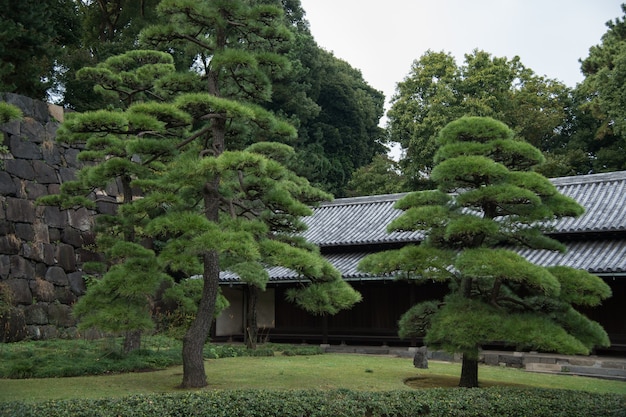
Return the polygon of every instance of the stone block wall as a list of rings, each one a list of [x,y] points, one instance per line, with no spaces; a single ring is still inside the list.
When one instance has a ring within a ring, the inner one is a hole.
[[[72,315],[72,306],[86,289],[81,265],[86,261],[98,259],[99,255],[87,249],[95,242],[92,228],[95,212],[83,208],[75,210],[62,210],[56,207],[37,205],[35,201],[38,197],[59,192],[60,183],[74,178],[79,165],[76,157],[80,149],[57,143],[54,136],[64,114],[63,108],[14,94],[0,93],[0,100],[18,106],[23,111],[23,119],[0,125],[0,139],[9,152],[0,154],[0,297],[4,293],[13,306],[8,314],[0,312],[0,342],[14,341],[26,338],[41,339],[78,336],[75,319]],[[103,201],[102,211],[109,211],[115,200],[112,196],[112,202]]]

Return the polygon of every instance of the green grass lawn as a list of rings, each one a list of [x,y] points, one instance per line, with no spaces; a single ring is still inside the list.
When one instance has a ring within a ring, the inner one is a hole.
[[[271,390],[312,389],[330,390],[341,388],[364,391],[411,390],[404,382],[410,378],[448,375],[457,380],[460,373],[460,364],[443,363],[431,361],[427,370],[413,368],[412,359],[370,355],[334,354],[309,356],[239,357],[206,360],[206,369],[209,385],[206,389],[267,389]],[[0,379],[0,401],[38,401],[52,399],[94,398],[117,397],[133,394],[166,393],[181,391],[176,387],[182,381],[182,366],[173,366],[163,370],[83,377],[15,379]],[[586,391],[597,393],[616,393],[626,395],[626,383],[581,377],[531,373],[518,369],[484,366],[480,366],[479,379],[484,385],[521,385],[537,387]]]

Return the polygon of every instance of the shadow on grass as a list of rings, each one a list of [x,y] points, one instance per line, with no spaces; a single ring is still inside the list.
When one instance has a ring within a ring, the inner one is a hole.
[[[404,380],[404,383],[411,388],[416,389],[441,388],[454,388],[458,387],[459,381],[459,377],[457,376],[432,374],[426,375],[419,375],[415,377],[411,377]],[[510,383],[505,383],[487,380],[485,381],[479,381],[479,388],[486,388],[495,386],[518,387],[528,387],[527,385]]]

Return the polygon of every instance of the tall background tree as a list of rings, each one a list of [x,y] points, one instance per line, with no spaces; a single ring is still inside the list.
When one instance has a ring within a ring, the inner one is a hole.
[[[384,95],[366,84],[361,73],[346,62],[335,57],[330,53],[318,48],[314,50],[313,60],[308,60],[308,75],[303,81],[312,86],[306,94],[319,106],[319,112],[315,117],[306,119],[299,125],[296,147],[299,151],[301,161],[299,173],[315,184],[339,197],[346,196],[346,186],[355,170],[370,163],[375,155],[386,153],[383,129],[378,125],[383,113]]]
[[[109,103],[106,97],[94,92],[94,87],[98,84],[93,80],[76,77],[76,73],[82,68],[95,66],[109,58],[141,47],[137,41],[139,32],[147,25],[155,23],[157,18],[156,9],[159,0],[74,0],[76,11],[76,16],[80,21],[80,29],[76,43],[65,47],[58,59],[57,71],[55,80],[58,100],[60,104],[77,111],[84,111],[104,108]]]
[[[611,294],[610,288],[601,279],[582,270],[562,267],[544,268],[531,263],[515,252],[515,248],[526,248],[563,251],[565,245],[544,234],[549,224],[559,218],[581,215],[584,209],[573,200],[560,194],[548,179],[531,170],[545,159],[539,150],[526,142],[514,139],[515,133],[504,124],[491,118],[464,117],[445,125],[438,137],[439,148],[431,176],[438,189],[411,193],[395,205],[405,213],[388,225],[389,231],[422,230],[426,236],[421,244],[367,256],[359,266],[362,270],[378,273],[399,273],[418,283],[436,281],[449,283],[449,293],[443,300],[428,301],[415,305],[400,321],[400,335],[405,337],[424,336],[425,343],[430,347],[463,354],[462,371],[459,386],[478,387],[478,355],[482,345],[499,340],[517,348],[569,354],[588,354],[594,346],[609,346],[608,336],[601,326],[580,313],[576,308],[597,305]]]
[[[98,80],[75,76],[81,68],[95,66],[113,56],[141,47],[138,37],[141,30],[162,20],[156,11],[160,0],[51,0],[37,3],[6,4],[0,17],[5,22],[1,27],[0,90],[20,93],[34,98],[45,99],[47,93],[52,101],[77,111],[89,111],[116,105],[111,97],[93,92]],[[272,100],[260,102],[263,107],[288,119],[298,129],[298,139],[293,145],[301,161],[296,170],[314,184],[337,196],[345,196],[347,183],[356,169],[371,162],[374,155],[385,153],[383,129],[378,125],[383,113],[384,95],[364,82],[361,72],[318,46],[312,36],[299,0],[270,0],[248,2],[257,5],[271,4],[284,10],[284,22],[295,38],[292,49],[284,51],[290,62],[290,70],[274,81],[275,86]],[[192,47],[169,48],[178,70],[184,70],[196,63],[197,53]],[[15,71],[16,64],[21,71]]]
[[[588,57],[581,61],[582,72],[585,77],[582,83],[577,86],[577,95],[579,106],[579,112],[575,127],[577,138],[576,145],[591,155],[592,159],[591,163],[593,172],[605,172],[626,169],[626,16],[607,22],[607,32],[602,36],[601,43],[590,48]],[[621,9],[626,15],[626,4],[622,4]]]
[[[46,0],[42,1],[26,0],[18,2],[3,0],[0,3],[0,91],[18,93],[35,99],[48,100],[48,91],[53,85],[58,59],[66,48],[70,48],[78,44],[80,33],[80,25],[75,2],[71,0]]]
[[[376,155],[371,163],[365,166],[358,168],[353,174],[347,185],[347,196],[362,196],[382,194],[397,193],[405,191],[404,178],[401,172],[399,163],[386,155]]]
[[[288,118],[298,130],[298,138],[293,145],[300,161],[296,169],[299,174],[305,177],[315,185],[339,197],[345,196],[347,184],[355,170],[370,163],[375,155],[386,153],[384,131],[379,125],[384,109],[384,95],[367,84],[360,71],[317,45],[311,33],[299,0],[283,1],[274,0],[273,3],[284,7],[286,23],[294,36],[293,46],[287,54],[292,69],[274,84],[273,102],[266,104],[267,108]]]
[[[399,83],[389,111],[388,131],[390,140],[400,143],[405,153],[401,165],[410,187],[429,187],[428,175],[433,166],[433,158],[438,148],[437,139],[438,132],[449,122],[463,116],[492,117],[514,127],[515,133],[546,153],[559,147],[562,141],[560,134],[567,120],[568,111],[571,107],[571,91],[560,82],[538,76],[530,69],[525,67],[517,56],[512,59],[494,57],[485,51],[475,50],[470,54],[466,54],[464,64],[459,67],[449,53],[428,51],[414,63],[408,76]]]

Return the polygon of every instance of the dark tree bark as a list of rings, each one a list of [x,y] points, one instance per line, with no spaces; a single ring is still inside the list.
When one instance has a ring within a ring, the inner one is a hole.
[[[202,296],[196,317],[183,338],[183,380],[181,386],[183,388],[197,388],[207,386],[207,380],[204,365],[203,348],[209,334],[210,328],[212,323],[218,291],[219,279],[219,268],[218,253],[215,251],[211,251],[204,256],[204,283]]]
[[[133,352],[141,347],[141,337],[142,333],[141,330],[132,330],[127,332],[126,333],[124,339],[123,346],[123,350],[125,354]]]
[[[0,343],[18,342],[27,338],[26,320],[23,311],[15,307],[9,307],[6,311],[2,311],[0,315]],[[4,287],[0,284],[0,301],[2,298],[2,290],[9,287]]]
[[[196,317],[183,338],[183,379],[181,387],[186,388],[199,388],[207,385],[207,380],[204,365],[203,348],[209,334],[215,309],[219,286],[219,276],[220,272],[219,255],[217,251],[213,250],[206,253],[203,258],[204,269],[203,274],[204,285],[200,302]],[[220,180],[219,176],[204,185],[204,209],[206,218],[210,221],[218,222],[219,218],[220,202],[219,186]],[[224,117],[217,117],[211,121],[211,143],[214,156],[219,156],[224,150],[226,126]],[[217,86],[217,74],[211,72],[209,76],[209,93],[218,97],[219,90]]]
[[[208,385],[204,365],[203,348],[208,337],[213,319],[219,288],[219,276],[220,272],[219,253],[213,250],[206,253],[203,258],[204,269],[203,274],[204,284],[200,303],[196,317],[185,335],[183,339],[183,379],[181,387],[186,388],[198,388]],[[211,222],[219,222],[220,202],[220,195],[219,191],[220,179],[218,175],[204,185],[204,210],[206,218]],[[205,150],[210,152],[204,157],[217,157],[224,152],[226,131],[226,117],[222,115],[211,118],[211,133],[206,139],[211,148]],[[208,93],[219,98],[218,73],[211,71],[207,74],[208,84]],[[223,46],[225,42],[224,34],[218,30],[217,44]]]
[[[246,318],[246,329],[245,336],[247,349],[257,349],[258,335],[257,308],[258,292],[258,287],[251,285],[247,285],[246,288],[247,293]]]
[[[460,377],[459,387],[472,388],[478,388],[478,359],[473,359],[464,354],[462,364],[461,379]]]

